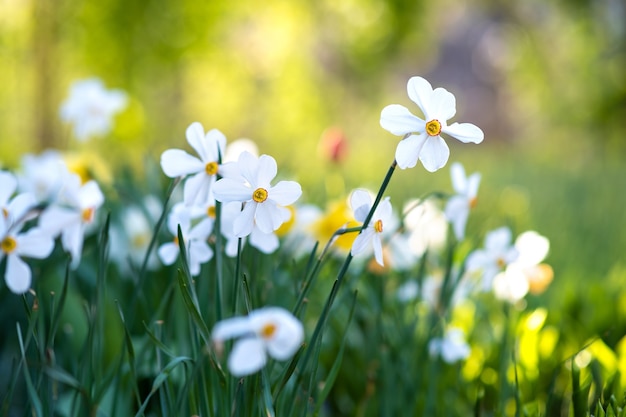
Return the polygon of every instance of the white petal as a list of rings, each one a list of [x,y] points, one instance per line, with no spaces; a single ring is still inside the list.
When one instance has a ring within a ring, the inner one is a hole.
[[[209,261],[213,256],[213,251],[205,241],[193,240],[189,240],[189,253],[190,263],[192,259],[193,262],[199,264],[203,264]]]
[[[217,162],[221,154],[222,157],[225,151],[226,143],[226,138],[224,134],[217,129],[212,129],[207,132],[205,138],[203,142],[206,158],[205,162]]]
[[[237,164],[238,163],[239,168],[240,172],[244,179],[249,183],[251,187],[256,187],[259,168],[259,160],[249,152],[245,151],[240,154]]]
[[[157,253],[163,264],[170,265],[174,263],[178,256],[179,252],[179,245],[173,242],[168,242],[160,246]]]
[[[269,196],[267,197],[277,203],[278,205],[285,206],[293,204],[302,194],[302,190],[300,184],[294,181],[279,181],[275,186],[271,187],[268,191]]]
[[[385,197],[379,204],[374,215],[374,219],[383,221],[383,227],[388,226],[386,223],[392,223],[392,217],[393,211],[392,206],[390,201],[390,197]]]
[[[438,137],[428,137],[421,150],[419,158],[425,168],[430,172],[434,172],[443,167],[447,163],[450,152],[446,142],[441,137],[437,136]]]
[[[104,195],[96,182],[92,180],[90,180],[81,187],[79,194],[79,208],[82,209],[91,208],[95,209],[99,207],[103,204],[104,200]]]
[[[256,181],[256,187],[269,187],[271,182],[277,174],[277,166],[276,162],[274,158],[268,155],[261,155],[258,160],[258,169]]]
[[[266,363],[267,359],[265,349],[265,345],[263,341],[257,338],[244,338],[239,340],[235,343],[228,359],[228,367],[233,376],[239,377],[252,374],[260,370]]]
[[[245,202],[251,200],[253,191],[252,189],[244,184],[240,181],[230,178],[223,178],[215,182],[212,188],[216,200],[225,203],[236,201],[241,202]]]
[[[548,239],[534,231],[527,231],[518,236],[515,242],[515,246],[519,253],[519,257],[515,262],[528,267],[536,265],[543,261],[547,255],[549,251],[550,244]]]
[[[42,259],[50,255],[54,247],[54,241],[51,236],[45,233],[40,229],[34,228],[22,235],[17,235],[17,253],[21,256]]]
[[[10,215],[9,222],[15,222],[24,220],[28,220],[36,217],[36,214],[31,213],[27,216],[25,216],[30,209],[34,207],[37,203],[36,199],[34,194],[28,193],[23,193],[15,196],[11,201],[7,208]]]
[[[84,235],[84,228],[82,223],[76,223],[63,230],[61,237],[61,241],[64,249],[70,253],[72,261],[71,264],[72,269],[76,268],[80,262],[82,251]]]
[[[473,173],[467,180],[467,186],[466,195],[468,199],[472,199],[476,197],[480,183],[481,178],[481,174],[479,173]]]
[[[161,156],[161,167],[166,176],[173,178],[180,176],[186,175],[204,170],[205,164],[197,158],[180,149],[170,149],[163,152]]]
[[[0,171],[0,206],[4,206],[8,203],[9,199],[15,191],[17,187],[17,180],[15,176],[9,172],[5,171]]]
[[[442,88],[436,88],[433,92],[429,106],[429,119],[438,119],[445,126],[444,122],[452,118],[456,113],[456,100],[453,94]]]
[[[380,234],[376,233],[373,236],[372,240],[374,251],[375,259],[377,263],[381,266],[384,266],[382,243],[380,238]]]
[[[5,281],[9,289],[16,294],[23,294],[30,288],[31,282],[31,272],[30,267],[15,254],[7,256],[7,262],[5,276]]]
[[[410,112],[406,107],[395,104],[385,106],[381,112],[380,123],[381,127],[395,135],[402,136],[411,133],[423,132],[425,127],[425,122],[421,119]]]
[[[429,112],[431,97],[433,93],[433,89],[430,83],[422,77],[411,77],[407,84],[407,92],[409,97],[422,111],[426,118],[430,119]]]
[[[212,340],[218,342],[222,342],[229,339],[249,334],[254,334],[249,317],[245,316],[246,317],[235,317],[223,320],[215,324],[215,325],[212,331]]]
[[[196,151],[200,157],[201,161],[204,163],[208,162],[208,156],[205,149],[205,136],[204,129],[201,123],[197,122],[191,123],[186,130],[186,137],[188,142],[192,147]]]
[[[462,142],[467,143],[475,143],[477,144],[482,142],[484,138],[484,134],[482,130],[478,127],[470,123],[454,123],[451,125],[442,127],[442,132],[452,136]]]
[[[291,214],[288,209],[276,205],[270,201],[266,201],[266,202],[258,204],[255,215],[256,226],[264,233],[271,233],[280,227],[280,225],[289,219]]]
[[[400,141],[397,146],[395,154],[395,158],[398,165],[401,169],[411,168],[415,166],[419,158],[420,154],[428,136],[424,133],[410,136],[409,137]]]
[[[208,202],[211,185],[215,178],[207,175],[203,170],[187,178],[184,185],[184,191],[183,193],[185,205],[189,206],[198,205],[203,205]]]
[[[490,251],[499,250],[506,248],[511,244],[512,236],[511,230],[507,227],[501,227],[491,231],[486,235],[485,240],[485,248]]]
[[[73,224],[81,221],[80,213],[74,210],[69,209],[56,206],[50,206],[40,215],[39,222],[39,227],[44,230],[44,232],[56,237],[66,228]]]
[[[373,228],[367,228],[361,232],[355,239],[352,246],[351,251],[352,255],[356,256],[360,254],[366,250],[369,246],[372,239],[375,233]]]
[[[372,203],[372,199],[370,195],[366,190],[361,189],[357,189],[352,192],[350,199],[350,207],[352,208],[354,215],[356,221],[362,222],[364,221],[371,208]]]
[[[466,224],[469,214],[469,208],[466,198],[459,196],[455,196],[448,200],[445,209],[445,214],[449,221],[452,223],[454,232],[457,240],[461,241],[464,237]]]
[[[279,240],[277,236],[273,233],[265,233],[261,232],[259,228],[255,227],[252,231],[249,237],[249,241],[250,245],[258,249],[263,253],[268,254],[273,253],[279,246]]]
[[[467,180],[464,168],[462,164],[458,162],[455,162],[451,164],[450,172],[451,170],[451,179],[453,188],[457,194],[465,194],[467,189]]]
[[[243,237],[248,236],[251,232],[254,225],[255,218],[255,214],[258,204],[254,202],[250,202],[245,205],[243,210],[238,214],[234,221],[233,228],[234,233],[236,237]]]

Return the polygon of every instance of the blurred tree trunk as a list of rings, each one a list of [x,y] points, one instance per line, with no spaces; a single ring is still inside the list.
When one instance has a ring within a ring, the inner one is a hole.
[[[53,147],[56,141],[55,118],[57,114],[57,107],[55,91],[56,69],[58,65],[57,47],[58,37],[58,26],[57,11],[60,6],[61,0],[33,0],[33,6],[32,45],[34,69],[33,121],[36,140],[35,146],[38,150]]]

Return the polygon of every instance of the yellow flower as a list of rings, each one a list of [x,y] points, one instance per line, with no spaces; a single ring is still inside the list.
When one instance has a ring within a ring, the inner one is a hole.
[[[336,231],[344,227],[350,228],[361,225],[354,218],[347,201],[338,202],[330,203],[324,215],[310,226],[310,230],[317,240],[323,245],[330,240]],[[345,252],[349,252],[358,233],[346,233],[338,237],[333,245]]]

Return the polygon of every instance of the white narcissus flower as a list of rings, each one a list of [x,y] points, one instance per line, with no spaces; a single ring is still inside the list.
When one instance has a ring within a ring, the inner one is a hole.
[[[445,362],[451,364],[467,358],[470,353],[470,348],[465,339],[464,333],[461,329],[452,327],[446,330],[443,338],[434,338],[429,343],[429,353],[433,356],[440,355]]]
[[[414,115],[404,106],[396,104],[389,105],[382,110],[380,121],[382,127],[395,135],[403,136],[410,135],[399,142],[395,155],[398,166],[402,169],[414,167],[419,159],[428,171],[433,172],[445,166],[449,156],[449,148],[440,134],[445,133],[465,143],[480,143],[484,138],[484,134],[481,129],[471,123],[454,123],[448,126],[447,121],[456,114],[456,100],[453,94],[442,88],[433,89],[430,83],[422,77],[413,77],[408,81],[407,88],[409,98],[418,105],[424,115],[424,119]]]
[[[466,270],[469,275],[480,274],[482,277],[482,289],[486,291],[490,290],[495,276],[504,269],[518,257],[518,252],[512,245],[512,235],[510,229],[506,227],[501,227],[486,234],[484,249],[479,249],[471,252],[466,261]]]
[[[528,231],[519,235],[515,242],[515,248],[519,255],[516,259],[507,266],[506,270],[495,277],[493,285],[495,296],[499,299],[514,303],[520,300],[527,295],[529,291],[536,294],[542,292],[553,279],[553,273],[552,268],[548,265],[541,263],[548,254],[550,244],[548,239],[534,231]]]
[[[120,90],[107,90],[101,80],[96,78],[93,78],[74,82],[70,88],[70,95],[62,105],[60,111],[61,120],[73,124],[75,137],[80,141],[84,141],[93,136],[101,136],[106,134],[111,130],[112,120],[115,115],[126,107],[128,99],[125,93]]]
[[[59,198],[55,203],[44,210],[39,219],[39,225],[45,232],[55,236],[60,235],[63,248],[70,253],[72,260],[71,264],[72,268],[76,268],[80,262],[84,237],[87,227],[93,224],[97,209],[101,207],[104,202],[104,196],[98,184],[92,180],[82,184],[79,175],[73,174],[67,177]]]
[[[33,193],[38,202],[53,202],[57,197],[65,180],[69,174],[67,166],[59,152],[54,150],[47,150],[38,155],[26,154],[21,159],[21,172],[17,174],[20,191]]]
[[[476,205],[476,198],[481,177],[480,173],[474,173],[467,178],[464,168],[460,163],[456,162],[451,165],[451,172],[452,184],[456,194],[449,199],[446,205],[445,210],[446,216],[451,223],[456,237],[459,241],[464,238],[466,225],[470,210]]]
[[[382,243],[382,234],[384,230],[392,224],[392,208],[389,197],[385,197],[376,208],[369,223],[359,234],[354,241],[351,250],[352,255],[355,256],[365,251],[371,245],[373,245],[375,258],[377,263],[382,266],[384,265]],[[357,189],[351,194],[350,202],[354,215],[355,220],[363,223],[372,207],[372,200],[369,193],[364,190]]]
[[[187,259],[190,272],[192,276],[196,276],[200,273],[201,265],[209,261],[213,256],[213,251],[208,244],[207,241],[212,232],[213,222],[200,222],[192,227],[192,210],[183,204],[180,204],[173,207],[168,217],[168,230],[173,236],[173,240],[160,246],[157,252],[160,259],[166,265],[171,265],[177,258],[180,252],[180,248],[178,238],[178,227],[180,226],[187,252]]]
[[[32,273],[30,267],[20,258],[27,257],[41,259],[46,258],[52,252],[54,245],[54,241],[50,235],[43,233],[41,229],[35,228],[31,229],[24,233],[18,233],[19,227],[11,227],[4,216],[0,216],[0,261],[5,257],[7,258],[5,276],[5,281],[9,290],[16,294],[23,294],[30,288],[32,280]]]
[[[164,151],[161,157],[161,166],[165,174],[172,178],[191,175],[185,180],[184,189],[184,201],[186,205],[205,205],[211,198],[211,189],[218,175],[225,175],[226,166],[220,163],[220,157],[224,155],[226,147],[226,138],[223,133],[216,129],[212,129],[205,134],[202,124],[194,121],[186,130],[186,137],[189,144],[197,153],[198,157],[193,156],[181,149],[171,149]]]
[[[272,187],[271,182],[277,174],[277,168],[276,161],[271,156],[261,155],[258,159],[248,152],[242,152],[236,164],[241,177],[235,177],[227,176],[217,181],[213,188],[214,195],[217,200],[224,203],[236,201],[244,204],[243,209],[233,221],[233,230],[236,237],[244,237],[250,235],[255,225],[262,232],[268,234],[274,232],[286,221],[290,219],[291,213],[285,206],[292,204],[303,194],[300,185],[294,181],[281,181]]]
[[[420,257],[427,251],[439,251],[445,246],[447,237],[448,225],[445,215],[435,203],[428,199],[426,200],[413,200],[406,203],[403,208],[404,218],[404,226],[409,233],[408,242],[409,248],[416,256]]]
[[[218,322],[212,330],[212,339],[219,349],[225,340],[238,337],[228,358],[228,368],[234,376],[239,377],[252,374],[260,370],[266,364],[268,355],[274,359],[284,361],[293,356],[302,344],[304,337],[304,331],[301,322],[288,311],[279,307],[265,307],[251,312],[246,317],[235,317]]]
[[[0,215],[5,221],[8,228],[12,227],[17,223],[27,220],[28,210],[32,208],[36,205],[36,200],[33,194],[29,193],[21,193],[11,198],[17,189],[17,179],[12,173],[5,171],[0,171]]]

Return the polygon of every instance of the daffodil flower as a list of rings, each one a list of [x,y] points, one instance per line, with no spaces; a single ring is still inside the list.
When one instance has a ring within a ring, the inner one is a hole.
[[[276,161],[271,156],[261,155],[258,159],[248,152],[244,151],[240,156],[236,164],[242,177],[225,177],[217,181],[213,188],[214,195],[217,200],[224,203],[236,201],[243,203],[243,209],[233,221],[233,231],[236,237],[248,237],[256,225],[261,232],[268,234],[276,230],[291,217],[291,213],[285,206],[292,204],[299,198],[302,192],[300,185],[293,181],[281,181],[272,187],[271,182],[277,174],[277,168]]]
[[[87,227],[93,224],[96,212],[104,202],[104,196],[97,183],[91,180],[82,185],[79,175],[73,174],[67,177],[59,198],[55,203],[44,210],[39,219],[39,225],[45,232],[55,236],[60,235],[63,248],[70,253],[72,260],[71,264],[72,268],[76,268],[80,262],[84,237]]]
[[[484,138],[484,134],[481,129],[471,123],[454,123],[448,126],[447,121],[456,114],[456,100],[453,94],[442,88],[433,89],[430,83],[422,77],[412,77],[408,82],[407,89],[409,98],[418,106],[424,115],[424,119],[414,115],[404,106],[396,104],[389,105],[382,110],[380,121],[382,127],[395,135],[409,136],[399,142],[395,156],[398,166],[402,169],[414,167],[419,159],[428,171],[433,172],[445,166],[449,157],[449,149],[441,134],[445,133],[465,143],[480,143]]]
[[[189,176],[185,181],[183,198],[186,205],[204,205],[211,198],[210,191],[218,176],[224,174],[225,165],[220,164],[220,156],[224,155],[226,147],[226,138],[223,133],[216,129],[212,129],[205,134],[202,124],[194,121],[186,130],[186,137],[189,144],[197,153],[199,157],[193,156],[181,149],[168,149],[161,156],[161,166],[165,174],[169,177]]]
[[[159,257],[165,265],[171,265],[177,259],[180,252],[180,248],[178,238],[178,226],[181,230],[187,252],[187,259],[191,275],[196,276],[200,273],[201,265],[209,261],[213,256],[213,251],[207,243],[207,239],[212,232],[213,222],[201,222],[192,226],[191,212],[190,208],[182,204],[174,207],[168,217],[168,230],[173,236],[173,240],[169,242],[162,244],[157,251]]]
[[[26,292],[30,288],[32,280],[32,273],[30,267],[20,258],[25,257],[42,259],[48,257],[54,246],[54,241],[52,237],[44,232],[40,229],[36,228],[31,229],[24,233],[19,233],[17,228],[10,226],[8,220],[4,216],[0,216],[0,261],[5,257],[7,258],[5,276],[5,281],[10,291],[16,294],[21,294]]]
[[[84,141],[93,136],[101,136],[106,134],[111,130],[113,116],[125,108],[128,100],[126,94],[120,90],[107,90],[101,80],[96,78],[77,81],[70,86],[70,95],[62,105],[60,111],[61,120],[72,124],[74,129],[74,136],[80,141]]]
[[[464,238],[466,225],[470,210],[476,205],[476,198],[481,177],[480,173],[474,173],[467,178],[464,168],[460,163],[456,162],[451,165],[451,172],[452,184],[456,194],[448,200],[445,209],[445,215],[451,223],[456,237],[459,241]]]
[[[304,336],[304,331],[301,322],[288,311],[279,307],[267,307],[249,312],[248,316],[231,318],[218,322],[212,330],[212,339],[219,349],[223,346],[223,342],[232,338],[238,338],[233,347],[228,359],[228,368],[234,376],[239,377],[252,374],[263,368],[266,364],[268,355],[274,359],[284,361],[293,356],[302,344]]]
[[[484,248],[471,252],[466,261],[466,272],[471,275],[478,274],[482,276],[482,289],[486,291],[491,290],[494,279],[498,273],[502,271],[511,263],[516,260],[519,254],[515,247],[513,247],[511,230],[506,227],[501,227],[486,234]]]
[[[465,339],[464,333],[461,329],[452,327],[446,330],[443,338],[434,338],[429,343],[429,352],[431,356],[440,356],[447,363],[451,364],[467,358],[470,353],[470,348]]]
[[[379,265],[384,266],[382,243],[382,234],[392,223],[392,208],[389,197],[384,198],[375,210],[370,222],[361,232],[356,238],[352,246],[351,253],[355,256],[363,252],[372,244],[376,261]],[[352,194],[350,200],[355,219],[360,222],[364,222],[372,206],[372,200],[368,192],[364,190],[355,190]]]

